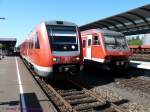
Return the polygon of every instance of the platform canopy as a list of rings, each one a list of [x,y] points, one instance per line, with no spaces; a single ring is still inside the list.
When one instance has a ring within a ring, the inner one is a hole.
[[[106,18],[96,21],[80,26],[80,30],[83,31],[88,29],[92,29],[96,28],[105,29],[116,31],[118,31],[124,33],[125,35],[129,35],[140,34],[150,33],[150,4],[143,6],[126,12],[116,15]]]
[[[16,38],[0,38],[0,44],[2,44],[10,48],[14,48],[16,44],[16,40],[17,42]]]

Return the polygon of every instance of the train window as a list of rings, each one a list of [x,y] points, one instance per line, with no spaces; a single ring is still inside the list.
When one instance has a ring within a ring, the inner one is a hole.
[[[98,36],[94,36],[93,46],[94,45],[100,45],[100,42]]]
[[[48,30],[48,35],[51,36],[52,36],[52,43],[55,44],[77,44],[78,39],[77,41],[77,34],[76,29],[77,28],[73,27],[69,26],[71,27],[67,26],[69,27],[63,26],[51,26],[51,29],[49,25]]]
[[[31,49],[31,42],[29,40],[29,49]]]
[[[33,47],[33,41],[31,40],[29,40],[29,49],[32,49]],[[26,43],[26,45],[27,45],[27,44]]]
[[[31,44],[31,50],[33,47],[33,39],[32,37]]]
[[[39,49],[40,48],[38,36],[38,33],[36,33],[34,43],[35,41],[35,49]]]
[[[88,39],[88,46],[91,46],[91,39]]]
[[[28,49],[30,49],[30,45],[29,41],[27,41],[27,45],[26,48],[28,45]],[[25,42],[24,45],[25,47]]]
[[[47,26],[47,29],[50,43],[52,44],[52,50],[55,51],[77,51],[79,46],[77,45],[79,44],[78,41],[78,37],[77,33],[76,28],[75,26],[61,26],[57,25],[59,26]],[[64,46],[66,46],[67,49],[65,49],[64,50]],[[75,47],[72,47],[73,46]]]
[[[86,40],[83,40],[83,48],[87,47],[86,46]]]

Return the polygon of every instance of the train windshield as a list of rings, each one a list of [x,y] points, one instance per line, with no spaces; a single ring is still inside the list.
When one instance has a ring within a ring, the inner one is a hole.
[[[65,50],[66,49],[69,50],[77,50],[78,46],[77,47],[78,42],[76,30],[76,27],[72,26],[52,26],[48,28],[48,34],[50,39],[53,46],[53,50],[57,51],[61,51]],[[63,48],[64,45],[65,47],[65,49],[64,49]]]
[[[105,37],[104,35],[104,40],[105,46],[107,50],[128,50],[127,42],[126,41],[125,37],[121,36],[111,36],[113,35],[109,36],[111,35],[106,35]]]
[[[76,32],[75,31],[71,31],[70,29],[70,31],[62,30],[53,30],[52,33],[52,40],[53,44],[70,44],[74,43],[75,45],[76,41]]]

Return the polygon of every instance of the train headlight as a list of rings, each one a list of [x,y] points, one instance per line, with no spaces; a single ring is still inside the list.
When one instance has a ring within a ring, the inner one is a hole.
[[[55,58],[53,58],[54,63],[57,59]]]
[[[60,58],[53,58],[53,61],[56,62],[60,62]]]
[[[78,57],[76,57],[76,60],[79,61],[81,59]]]
[[[71,47],[74,51],[75,47],[73,44]]]

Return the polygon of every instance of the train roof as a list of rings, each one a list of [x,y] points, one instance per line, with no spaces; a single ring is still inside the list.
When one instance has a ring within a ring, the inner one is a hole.
[[[45,24],[48,25],[59,25],[72,26],[77,26],[77,24],[71,22],[65,21],[45,21]]]
[[[122,35],[122,36],[124,35],[120,32],[113,31],[104,29],[89,29],[91,30],[86,30],[81,32],[81,34],[85,35],[93,33],[103,33],[105,35]]]

